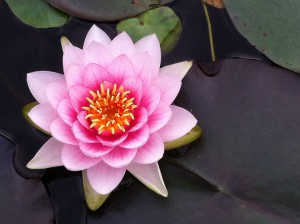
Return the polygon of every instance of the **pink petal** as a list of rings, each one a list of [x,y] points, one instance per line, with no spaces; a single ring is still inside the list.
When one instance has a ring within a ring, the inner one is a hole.
[[[148,53],[149,52],[140,52],[130,57],[130,59],[133,65],[135,72],[136,75],[142,79],[143,85],[147,85],[146,86],[150,84],[153,77],[152,66],[151,59]]]
[[[114,190],[118,185],[121,181],[125,174],[126,170],[126,168],[114,168],[109,166],[103,162],[99,162],[97,165],[87,169],[87,174],[89,181],[91,185],[94,189],[96,191],[100,194],[104,195],[108,194]]]
[[[135,105],[139,105],[141,100],[142,94],[142,82],[139,78],[135,77],[130,77],[132,78],[128,78],[120,85],[123,86],[125,91],[130,91],[129,95],[128,93],[128,98],[134,98],[134,101],[133,101]]]
[[[196,124],[197,122],[196,118],[188,111],[184,109],[174,105],[171,105],[172,112],[172,116],[168,123],[162,128],[157,132],[161,135],[162,139],[163,138],[164,142],[171,141],[173,140],[181,137],[188,133]]]
[[[148,123],[147,123],[150,129],[150,133],[156,132],[158,130],[168,123],[172,115],[172,111],[170,108],[170,106],[162,102],[161,101],[153,113],[149,116],[148,121]]]
[[[150,189],[159,194],[165,197],[169,196],[168,195],[168,192],[166,188],[157,162],[156,163],[148,164],[140,164],[132,162],[127,168],[127,170],[133,175]]]
[[[77,85],[70,88],[69,93],[70,100],[76,112],[79,112],[83,110],[82,107],[84,106],[88,106],[89,104],[89,103],[86,98],[87,97],[91,97],[89,91],[89,90],[91,90],[84,86]]]
[[[63,164],[61,157],[62,149],[65,145],[63,143],[59,142],[53,138],[50,138],[39,150],[31,161],[27,164],[27,168],[34,169],[43,169],[47,168],[52,167],[62,166]]]
[[[39,126],[42,129],[50,133],[50,125],[57,117],[58,119],[58,115],[57,113],[50,104],[49,104],[43,103],[45,104],[40,104],[32,108],[28,114],[29,117],[35,125]]]
[[[161,92],[159,88],[155,86],[151,86],[151,87],[143,91],[143,95],[139,106],[143,107],[147,110],[149,117],[157,107],[160,101]]]
[[[111,41],[107,34],[102,30],[95,25],[93,25],[88,32],[84,42],[83,48],[84,50],[94,41],[104,45],[105,46],[107,46]]]
[[[110,73],[109,73],[102,67],[96,64],[88,64],[84,73],[83,80],[84,78],[84,86],[91,90],[95,91],[100,89],[100,84],[104,82],[105,81],[112,83],[113,83],[114,80]]]
[[[102,134],[97,136],[97,138],[103,145],[110,146],[114,146],[118,145],[124,141],[127,137],[128,136],[127,133],[114,134],[108,133],[106,136],[103,132]]]
[[[159,74],[155,80],[154,80],[153,84],[160,88],[161,92],[162,92],[161,96],[161,100],[166,103],[170,105],[174,100],[178,94],[181,87],[181,83],[182,79],[188,71],[192,65],[192,62],[185,61],[187,62],[182,62],[167,66],[164,67],[160,69]]]
[[[93,63],[97,64],[105,68],[107,68],[110,63],[112,62],[113,58],[114,58],[109,50],[104,46],[98,43],[94,42],[93,41],[85,51],[84,54],[84,65],[87,65]]]
[[[103,156],[102,157],[103,161],[108,165],[115,168],[125,167],[126,166],[132,161],[136,154],[137,150],[138,149],[127,149],[120,147],[116,147],[108,153]]]
[[[103,144],[99,143],[85,143],[81,142],[80,141],[79,146],[82,152],[88,156],[93,157],[99,157],[106,154],[111,151],[114,147],[112,146],[104,146]]]
[[[150,137],[146,144],[145,144],[140,148],[139,148],[135,157],[133,161],[137,163],[146,164],[148,164],[156,162],[162,158],[164,153],[164,144],[162,139],[159,134],[155,133],[151,133]]]
[[[160,44],[155,34],[144,37],[135,44],[137,51],[138,52],[142,52],[147,51],[150,56],[151,59],[153,76],[155,77],[158,73],[160,67],[161,59],[161,55]]]
[[[141,147],[143,145],[148,141],[149,137],[149,129],[147,125],[145,125],[139,129],[138,130],[134,132],[130,132],[129,131],[128,136],[120,145],[120,147],[126,148],[128,149],[132,149]]]
[[[131,39],[128,35],[127,33],[123,32],[122,33],[116,36],[111,42],[108,47],[115,58],[116,57],[123,54],[124,54],[129,56],[134,54],[136,50],[135,51],[135,47]]]
[[[63,100],[68,98],[68,93],[67,88],[65,80],[64,82],[54,82],[47,85],[45,89],[46,95],[50,104],[51,104],[54,109],[56,109],[57,106],[59,102],[60,102]]]
[[[130,126],[129,132],[133,132],[139,129],[145,124],[147,123],[148,119],[148,114],[146,109],[142,107],[136,107],[138,108],[134,109],[134,120],[131,121]]]
[[[117,83],[115,84],[120,85],[123,81],[124,80],[130,77],[134,77],[135,76],[135,72],[132,64],[128,57],[125,55],[121,55],[116,58],[113,61],[109,66],[107,70],[113,77],[114,79],[114,83]]]
[[[96,158],[87,156],[84,154],[82,152],[79,147],[80,146],[70,145],[66,145],[63,147],[62,154],[62,160],[64,165],[68,170],[75,171],[83,170],[91,167],[95,165],[101,161],[101,158],[99,157]]]
[[[50,126],[51,133],[53,137],[59,141],[67,144],[78,145],[78,141],[75,137],[72,131],[70,126],[65,123],[61,118],[58,118],[52,122]]]
[[[83,85],[83,76],[85,69],[86,68],[82,65],[78,64],[70,64],[68,67],[66,72],[65,73],[66,81],[68,88],[69,88],[73,86],[79,85]]]
[[[57,82],[64,81],[64,76],[61,74],[53,72],[45,71],[38,71],[36,72],[28,73],[27,76],[27,83],[30,90],[35,99],[40,103],[47,103],[48,99],[46,95],[45,90],[46,85],[53,82]]]
[[[75,121],[75,122],[72,129],[75,137],[77,139],[81,142],[88,143],[95,143],[99,142],[96,137],[96,133],[82,126],[79,122],[80,121]]]
[[[66,74],[67,69],[70,64],[79,64],[83,65],[83,61],[84,57],[83,58],[83,53],[82,49],[76,47],[71,45],[68,45],[64,47],[63,62],[64,74]]]
[[[56,110],[60,117],[64,122],[70,126],[74,125],[73,124],[76,120],[77,113],[75,111],[72,105],[70,100],[68,99],[64,99],[66,100],[63,100],[59,103],[58,104]]]

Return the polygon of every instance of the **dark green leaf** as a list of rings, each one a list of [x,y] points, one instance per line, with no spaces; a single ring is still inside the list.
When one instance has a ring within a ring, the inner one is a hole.
[[[84,0],[86,1],[78,0],[63,0],[65,1],[57,0],[47,0],[50,4],[67,13],[75,17],[91,20],[100,21],[114,21],[132,17],[152,8],[157,5],[169,3],[174,0],[130,0],[126,1],[122,0]]]
[[[300,15],[299,11],[300,5],[300,1],[289,1],[275,0],[271,1],[251,0],[224,0],[226,8],[234,24],[240,33],[253,45],[260,51],[276,63],[284,67],[297,72],[300,72],[300,65],[299,61],[300,55],[300,40],[299,42],[300,30],[298,27],[300,23]]]
[[[181,23],[179,17],[175,14],[173,10],[167,7],[160,7],[146,12],[135,18],[128,19],[120,22],[117,26],[117,30],[119,33],[123,31],[127,32],[135,42],[144,37],[151,34],[156,34],[160,42],[163,53],[167,53],[173,49],[177,43],[179,39],[182,30]]]
[[[14,14],[22,21],[28,25],[38,28],[44,28],[59,27],[68,22],[69,16],[51,6],[44,0],[28,0],[24,1],[14,0],[5,0]]]

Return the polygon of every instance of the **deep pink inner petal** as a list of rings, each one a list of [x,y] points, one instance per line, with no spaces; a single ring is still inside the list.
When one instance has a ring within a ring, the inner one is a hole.
[[[136,154],[137,150],[138,149],[127,149],[120,147],[116,147],[108,153],[106,155],[102,156],[103,161],[107,164],[112,167],[118,168],[123,167],[127,165],[132,161]]]

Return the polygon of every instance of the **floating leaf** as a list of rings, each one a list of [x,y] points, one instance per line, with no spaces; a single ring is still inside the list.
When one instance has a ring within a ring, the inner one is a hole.
[[[85,170],[83,171],[82,172],[82,176],[84,191],[85,198],[88,208],[93,211],[97,210],[100,206],[101,207],[106,200],[109,196],[111,194],[103,195],[102,195],[98,193],[94,190],[90,184],[89,179],[88,181],[86,170]]]
[[[278,64],[293,71],[300,72],[300,65],[299,61],[300,55],[300,43],[299,39],[300,35],[300,29],[297,28],[300,23],[300,16],[299,11],[300,5],[300,1],[293,1],[289,2],[280,0],[274,0],[270,3],[269,1],[253,0],[224,0],[226,8],[234,24],[240,33],[253,45],[260,51],[273,61]]]
[[[28,115],[28,114],[33,107],[39,104],[38,102],[32,102],[34,103],[30,103],[26,105],[22,108],[22,111],[23,115],[29,123],[37,129],[45,134],[49,135],[50,137],[51,135],[52,134],[42,129],[33,122],[32,121]]]
[[[119,33],[123,31],[127,32],[133,40],[135,42],[147,35],[156,34],[160,42],[163,53],[167,53],[173,49],[178,41],[181,33],[182,28],[181,23],[179,17],[175,14],[173,10],[167,7],[160,7],[146,12],[137,17],[121,21],[117,26],[117,30]]]
[[[204,3],[205,1],[205,3],[213,6],[217,8],[224,8],[225,7],[223,1],[224,0],[203,0]]]
[[[174,141],[166,142],[164,143],[165,149],[165,150],[169,150],[177,148],[188,144],[196,140],[200,137],[202,133],[202,130],[197,124],[191,131],[182,137],[178,139],[172,140]]]
[[[84,0],[86,1],[78,0],[63,0],[65,1],[57,0],[47,0],[50,4],[67,13],[75,17],[91,20],[100,21],[116,21],[135,16],[143,12],[152,8],[157,5],[163,5],[167,3],[174,1],[172,0],[130,0],[126,1],[122,0]]]
[[[12,11],[20,20],[28,25],[38,28],[44,28],[59,27],[63,25],[68,22],[69,16],[62,12],[47,4],[46,0],[28,0],[24,1],[14,0],[6,0],[7,3]]]

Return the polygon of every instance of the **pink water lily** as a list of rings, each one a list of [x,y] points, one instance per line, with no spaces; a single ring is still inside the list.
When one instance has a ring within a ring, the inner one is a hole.
[[[181,62],[160,68],[161,56],[160,46],[157,37],[153,35],[147,36],[134,44],[128,35],[124,32],[118,35],[112,41],[99,27],[93,26],[88,33],[84,42],[83,50],[71,45],[64,46],[63,64],[64,75],[47,71],[40,71],[29,73],[27,79],[29,89],[39,103],[28,114],[31,120],[38,126],[47,132],[51,133],[52,137],[44,144],[27,166],[32,169],[38,169],[59,166],[63,166],[72,171],[86,170],[88,179],[92,187],[100,194],[108,194],[117,187],[127,170],[151,189],[164,196],[168,194],[161,175],[157,161],[162,158],[164,151],[164,142],[171,141],[184,135],[192,129],[197,122],[193,115],[185,109],[171,104],[179,92],[182,79],[191,66],[192,62]]]

